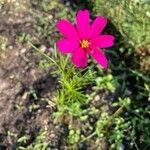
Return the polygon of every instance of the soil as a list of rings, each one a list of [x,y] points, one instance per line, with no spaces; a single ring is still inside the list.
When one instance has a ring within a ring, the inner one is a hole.
[[[41,57],[35,53],[33,51],[27,44],[22,44],[17,41],[17,35],[22,32],[32,33],[34,19],[27,13],[23,11],[18,13],[11,12],[12,4],[9,8],[9,1],[7,7],[1,11],[0,16],[0,34],[7,39],[7,44],[5,50],[0,50],[0,150],[6,149],[10,150],[18,148],[17,139],[23,135],[30,135],[33,141],[37,134],[42,127],[50,132],[48,132],[51,147],[58,147],[59,142],[58,137],[60,133],[59,133],[54,125],[51,120],[51,115],[54,110],[54,106],[50,107],[47,101],[51,101],[52,96],[52,92],[56,89],[57,83],[56,79],[50,75],[50,69],[46,71],[39,69],[38,65],[40,61]],[[36,108],[31,108],[34,104]],[[7,12],[8,7],[9,11]]]

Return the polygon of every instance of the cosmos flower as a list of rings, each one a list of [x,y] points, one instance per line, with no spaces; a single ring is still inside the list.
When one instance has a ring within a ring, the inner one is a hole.
[[[86,66],[88,61],[88,56],[90,56],[94,59],[104,68],[108,67],[108,62],[106,57],[102,51],[101,48],[105,48],[110,47],[114,44],[114,38],[112,35],[102,34],[101,33],[107,23],[107,19],[101,16],[99,16],[94,20],[92,24],[90,24],[89,10],[80,10],[77,12],[76,21],[76,25],[74,25],[70,22],[68,20],[62,19],[57,22],[57,29],[63,34],[64,38],[58,41],[57,44],[59,51],[65,54],[70,53],[71,55],[71,60],[73,64],[77,67],[82,68]]]

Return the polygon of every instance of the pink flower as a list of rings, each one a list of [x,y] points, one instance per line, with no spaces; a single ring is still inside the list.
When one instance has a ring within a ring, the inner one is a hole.
[[[106,25],[107,23],[107,19],[101,16],[98,16],[90,26],[89,10],[79,10],[77,13],[76,19],[77,23],[76,26],[75,26],[67,20],[63,19],[59,20],[57,24],[57,27],[59,31],[63,34],[65,38],[58,41],[57,44],[58,49],[64,54],[71,53],[72,58],[71,59],[73,64],[78,67],[82,68],[86,66],[87,66],[87,62],[88,58],[89,55],[95,59],[103,68],[107,68],[108,63],[107,59],[104,54],[100,48],[106,48],[112,46],[114,43],[114,37],[111,35],[106,35],[100,34]]]

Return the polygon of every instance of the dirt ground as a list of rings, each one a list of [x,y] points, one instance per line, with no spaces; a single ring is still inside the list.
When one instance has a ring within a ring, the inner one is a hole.
[[[52,122],[50,116],[53,111],[53,107],[47,107],[47,100],[51,100],[52,93],[56,87],[56,79],[50,75],[49,71],[45,71],[41,70],[38,66],[40,59],[39,55],[35,54],[31,48],[26,44],[18,43],[16,36],[20,33],[23,32],[33,33],[33,26],[34,20],[31,15],[23,11],[14,13],[16,11],[11,11],[15,3],[11,3],[9,0],[5,8],[6,9],[1,10],[0,17],[0,35],[8,40],[4,50],[0,50],[0,150],[7,149],[16,149],[17,145],[17,139],[23,135],[30,135],[33,141],[36,135],[40,129],[44,127],[47,130],[49,130],[49,138],[53,138],[51,145],[53,147],[58,147],[59,140],[57,140],[59,132],[56,132],[55,126]],[[42,97],[43,101],[40,101]],[[31,107],[36,106],[33,108]]]

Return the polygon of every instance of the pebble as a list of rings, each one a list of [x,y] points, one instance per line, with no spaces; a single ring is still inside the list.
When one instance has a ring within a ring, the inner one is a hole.
[[[9,86],[8,82],[5,81],[0,79],[1,86],[0,87],[0,92],[1,92]]]
[[[48,17],[51,21],[53,19],[53,15],[49,14],[51,15],[48,15]]]
[[[16,76],[13,75],[10,75],[9,78],[12,79]]]
[[[21,54],[25,53],[26,52],[26,48],[22,48],[21,50]]]
[[[44,52],[46,51],[47,47],[45,45],[41,45],[40,48],[41,51]]]
[[[53,133],[51,134],[50,135],[51,138],[55,138],[55,134]]]
[[[99,101],[100,100],[100,96],[98,95],[96,95],[94,99],[95,101]]]
[[[7,48],[12,49],[13,49],[13,46],[11,45]]]
[[[22,101],[23,100],[27,99],[28,94],[29,93],[25,92],[22,97]]]

